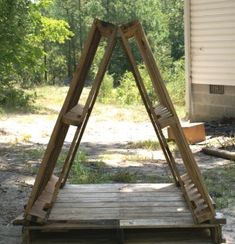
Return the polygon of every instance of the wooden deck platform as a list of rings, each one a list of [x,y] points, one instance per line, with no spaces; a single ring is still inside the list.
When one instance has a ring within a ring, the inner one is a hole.
[[[77,222],[84,223],[88,222],[88,226],[92,227],[92,221],[97,229],[97,227],[103,228],[104,223],[107,227],[114,228],[119,227],[123,228],[152,227],[163,227],[193,225],[192,215],[186,204],[180,189],[179,189],[172,184],[100,184],[94,185],[66,185],[60,192],[49,216],[48,223],[56,223],[65,222],[75,223]]]
[[[192,215],[186,204],[181,190],[173,184],[101,184],[73,185],[67,184],[64,188],[60,190],[57,198],[52,208],[45,225],[35,225],[25,226],[27,241],[32,233],[45,233],[29,243],[68,243],[68,237],[71,243],[75,242],[80,243],[117,243],[134,243],[166,243],[213,243],[210,237],[210,231],[217,225],[209,224],[194,224]],[[56,235],[50,234],[56,231]],[[89,233],[93,233],[92,239]],[[97,242],[92,242],[93,238]]]

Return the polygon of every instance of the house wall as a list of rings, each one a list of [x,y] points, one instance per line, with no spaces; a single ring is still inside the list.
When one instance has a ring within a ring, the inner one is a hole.
[[[209,121],[214,120],[221,119],[225,117],[234,117],[235,119],[235,86],[224,86],[224,94],[210,94],[210,86],[206,84],[192,84],[192,102],[193,100],[192,107],[191,120],[196,122],[197,121]]]
[[[235,117],[235,0],[185,0],[185,33],[186,55],[187,92],[187,107],[190,120],[195,121],[219,119],[225,117]],[[210,91],[212,85],[218,85],[223,90],[223,94],[216,94],[216,86],[214,91]]]

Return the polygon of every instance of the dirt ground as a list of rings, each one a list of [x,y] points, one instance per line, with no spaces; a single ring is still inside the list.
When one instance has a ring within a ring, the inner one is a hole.
[[[50,136],[55,120],[45,115],[38,115],[15,115],[7,116],[0,121],[0,220],[0,244],[9,244],[20,243],[21,228],[13,226],[11,223],[14,218],[21,213],[26,202],[32,187],[37,169],[42,155]],[[136,122],[117,120],[107,121],[95,116],[90,120],[81,144],[81,146],[87,153],[89,157],[102,157],[110,167],[115,168],[123,167],[131,171],[143,174],[150,176],[154,174],[164,175],[169,173],[165,163],[163,155],[160,151],[153,151],[137,148],[132,149],[127,147],[128,143],[146,140],[157,140],[150,122]],[[200,150],[204,146],[204,142],[191,147],[194,153],[196,159],[201,169],[206,170],[218,166],[226,165],[232,163],[228,160],[214,157],[203,154]],[[228,244],[235,243],[235,205],[233,201],[227,208],[221,210],[227,219],[227,225],[223,227],[223,232]],[[66,140],[70,140],[74,130],[72,128]],[[157,158],[158,164],[151,163]],[[235,181],[230,188],[235,189]]]

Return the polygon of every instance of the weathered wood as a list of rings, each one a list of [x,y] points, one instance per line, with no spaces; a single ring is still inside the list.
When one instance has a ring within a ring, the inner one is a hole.
[[[211,244],[214,242],[210,239],[210,235],[209,231],[198,229],[190,230],[159,230],[147,229],[137,230],[123,229],[123,243],[128,244],[133,244],[131,243],[140,244],[148,244],[152,243],[165,244],[204,244]],[[39,232],[32,241],[32,244],[48,244],[55,243],[59,244],[76,243],[86,244],[97,243],[107,244],[120,243],[120,241],[117,230],[82,230],[78,231],[72,231],[64,233],[54,232],[45,233]]]
[[[76,105],[80,97],[87,74],[95,53],[97,49],[101,36],[97,30],[96,23],[98,21],[94,21],[91,30],[89,34],[78,66],[72,81],[67,95],[63,106],[59,115],[46,150],[35,181],[32,191],[25,210],[25,215],[27,215],[31,209],[34,203],[45,187],[51,176],[58,158],[60,152],[66,135],[68,130],[68,125],[62,124],[62,118],[65,113],[74,106]]]
[[[169,219],[170,218],[188,219],[188,222],[193,223],[191,214],[178,187],[173,184],[106,184],[102,185],[96,184],[94,185],[67,185],[62,189],[61,189],[48,219],[49,222],[71,221],[92,220],[108,220],[143,219],[163,218],[163,222],[165,217]]]
[[[129,38],[128,39],[133,37],[134,36],[136,31],[139,24],[139,22],[138,21],[134,21],[132,22],[121,26],[121,30],[125,37],[125,38]]]
[[[51,202],[52,200],[55,187],[58,180],[58,177],[57,177],[53,175],[43,191],[34,203],[32,207],[29,211],[28,216],[27,214],[26,219],[30,221],[34,220],[36,222],[41,223],[45,222],[47,215],[47,211],[51,206]]]
[[[210,219],[213,219],[215,212],[214,208],[207,191],[204,185],[203,180],[198,167],[194,159],[186,139],[184,135],[181,127],[176,113],[165,86],[163,82],[152,53],[144,32],[141,26],[142,25],[138,25],[135,35],[140,52],[145,63],[151,79],[153,86],[158,97],[161,105],[165,107],[172,113],[175,118],[175,123],[171,124],[174,135],[176,139],[176,143],[178,147],[180,152],[186,169],[190,177],[207,204],[208,204],[209,210],[211,212]],[[187,201],[190,207],[190,201],[187,197],[187,192],[185,192]],[[184,186],[185,185],[181,184],[182,190],[183,190]],[[194,220],[197,221],[197,219]]]
[[[175,123],[175,119],[172,113],[165,107],[161,105],[158,105],[154,110],[158,119],[158,123],[159,122],[162,129],[172,124],[173,123]]]
[[[62,120],[65,123],[69,125],[80,126],[82,122],[82,117],[81,117],[83,112],[84,106],[80,105],[82,104],[78,104],[75,106],[65,114],[63,115]]]
[[[112,192],[142,192],[151,191],[149,192],[162,191],[166,192],[170,191],[177,192],[181,192],[180,188],[175,186],[175,184],[169,183],[157,183],[159,184],[153,183],[140,183],[136,184],[124,183],[111,183],[113,184],[108,183],[104,184],[79,184],[81,185],[73,184],[66,184],[62,190],[61,190],[60,194],[71,192],[100,192],[107,192],[105,193]]]
[[[230,152],[226,150],[224,150],[217,148],[203,148],[202,151],[203,152],[209,155],[211,155],[217,157],[223,158],[231,160],[235,160],[235,152]]]
[[[75,202],[71,202],[73,203],[67,202],[57,202],[54,204],[55,208],[94,208],[107,207],[105,208],[119,207],[120,205],[120,201],[110,201],[112,200],[106,201],[96,201],[92,201],[94,202],[88,200],[83,202],[78,200]],[[121,204],[122,207],[127,207],[131,206],[136,207],[150,207],[148,206],[155,207],[170,207],[185,208],[187,207],[186,203],[179,201],[159,201],[157,202],[153,200],[151,201],[122,201]]]
[[[175,228],[211,228],[215,239],[219,243],[221,239],[220,221],[216,222],[213,204],[203,183],[201,174],[184,136],[177,116],[164,84],[143,30],[138,21],[119,27],[111,24],[96,20],[94,24],[83,53],[79,67],[75,74],[68,94],[58,119],[42,163],[29,201],[26,210],[26,218],[31,222],[43,223],[47,219],[44,230],[53,230],[53,226],[59,225],[62,231],[60,223],[64,223],[65,229],[94,228],[160,228],[164,229]],[[96,99],[105,73],[115,45],[117,37],[121,37],[121,42],[130,64],[131,69],[141,96],[175,181],[179,188],[172,184],[117,184],[66,186],[59,191],[60,186],[64,186]],[[79,100],[88,71],[102,37],[106,37],[109,41],[84,107],[79,104]],[[139,71],[128,41],[131,36],[135,38],[151,79],[156,94],[160,104],[155,108],[148,96],[145,85]],[[78,126],[72,142],[59,179],[52,181],[54,168],[70,124]],[[186,175],[180,176],[176,163],[162,131],[165,126],[170,126],[174,133],[175,139],[182,157],[184,164]],[[180,243],[188,243],[189,238],[181,239],[175,238]],[[121,233],[120,241],[124,242],[124,237]],[[167,243],[167,239],[162,239],[163,243]],[[50,205],[55,202],[53,209]]]
[[[97,21],[97,26],[100,32],[103,37],[107,37],[110,38],[113,33],[113,32],[116,27],[116,26],[110,23],[98,20]]]
[[[119,29],[119,33],[121,37],[123,47],[129,61],[134,78],[135,78],[136,84],[138,88],[144,104],[147,112],[151,121],[155,131],[160,143],[162,149],[167,161],[172,174],[176,183],[177,184],[178,184],[179,178],[179,173],[175,165],[173,156],[172,156],[167,144],[164,139],[160,126],[158,126],[158,121],[151,102],[147,94],[147,92],[141,76],[136,64],[135,59],[131,51],[131,49],[125,36],[120,27]],[[135,28],[138,28],[139,24],[135,22]]]
[[[62,187],[65,184],[68,177],[68,175],[72,166],[72,163],[74,159],[84,132],[89,118],[95,103],[99,90],[102,81],[108,66],[112,53],[116,43],[116,34],[117,30],[116,26],[113,30],[109,40],[104,54],[94,81],[94,83],[90,92],[89,93],[83,112],[84,116],[84,120],[81,128],[78,135],[74,140],[75,142],[75,146],[73,152],[72,151],[69,160],[65,163],[69,166],[64,168],[66,169],[61,173],[60,182],[62,183]]]

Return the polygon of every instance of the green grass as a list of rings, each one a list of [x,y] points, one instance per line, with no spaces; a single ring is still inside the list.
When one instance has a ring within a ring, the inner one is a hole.
[[[108,170],[107,169],[106,164],[102,161],[93,161],[88,160],[84,152],[80,151],[76,157],[73,164],[70,175],[70,182],[76,184],[80,184],[101,183],[122,182],[134,182],[135,180],[135,174],[120,170],[118,172],[114,172],[112,173]]]
[[[231,162],[231,164],[219,168],[215,168],[202,173],[207,187],[211,196],[214,200],[218,209],[224,208],[228,206],[228,204],[233,200],[234,202],[235,192],[235,162]]]
[[[129,142],[127,145],[127,148],[130,149],[136,149],[141,148],[139,149],[155,150],[160,150],[161,148],[160,143],[157,141],[148,140],[144,140],[144,141],[133,142]]]
[[[36,114],[37,113],[43,113],[50,114],[57,113],[58,109],[59,111],[61,107],[62,106],[67,93],[69,87],[67,86],[40,86],[35,88],[35,91],[37,95],[34,106]]]
[[[121,170],[121,169],[115,173],[111,175],[110,174],[110,179],[112,182],[123,183],[133,183],[137,181],[138,179],[137,174],[135,173],[128,172],[128,171],[124,169],[125,170]]]
[[[30,92],[35,92],[37,95],[35,99],[34,105],[33,105],[35,113],[57,114],[60,110],[65,98],[69,88],[68,86],[38,86]],[[117,120],[125,120],[131,118],[132,121],[137,122],[145,121],[149,119],[143,104],[135,105],[124,105],[120,104],[113,98],[110,103],[101,103],[102,99],[98,99],[95,106],[93,113],[97,115],[102,113],[107,114],[107,110],[116,110],[114,118]],[[185,111],[185,106],[176,105],[175,108],[179,117],[181,118],[185,117],[186,112]],[[90,90],[90,88],[85,87],[82,94],[81,98],[80,103],[85,103],[87,97]]]
[[[159,142],[158,141],[148,140],[143,140],[145,141],[129,142],[126,147],[128,149],[144,149],[153,151],[154,150],[161,150],[161,146]],[[169,141],[168,144],[170,150],[173,151],[177,151],[177,149],[176,145],[174,141]]]
[[[0,107],[0,118],[8,116],[5,114],[11,112],[17,113],[18,110],[20,114],[25,111],[26,113],[32,112],[35,114],[45,114],[52,117],[54,119],[60,110],[62,106],[67,93],[69,88],[68,86],[53,86],[45,85],[26,90],[28,94],[37,94],[33,96],[33,102],[29,108],[17,110],[17,108],[13,110],[9,108],[7,110]],[[120,104],[116,99],[112,99],[108,104],[106,99],[105,103],[101,103],[102,99],[98,99],[95,105],[92,115],[100,117],[97,120],[112,120],[123,121],[144,122],[149,120],[146,110],[142,103],[138,104],[139,105],[133,104],[128,105],[126,104]],[[81,99],[79,102],[84,104],[88,95],[90,88],[85,87],[82,94]],[[176,109],[179,116],[181,118],[185,117],[185,106],[176,106]]]
[[[138,182],[153,183],[157,183],[161,182],[166,183],[172,182],[172,178],[168,176],[150,175],[146,175],[139,171],[134,171],[130,168],[121,168],[109,167],[104,161],[99,161],[89,160],[84,151],[80,151],[76,157],[73,164],[69,178],[69,181],[74,184],[86,184],[109,183],[134,183]]]

